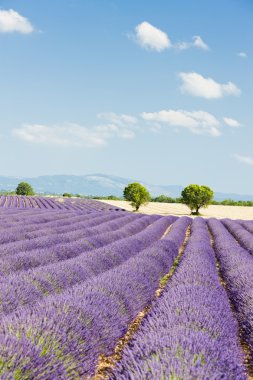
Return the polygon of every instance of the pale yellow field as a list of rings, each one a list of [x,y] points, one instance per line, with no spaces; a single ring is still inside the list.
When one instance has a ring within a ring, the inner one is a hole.
[[[208,218],[212,217],[219,218],[244,219],[242,220],[253,220],[253,207],[231,206],[211,205],[206,208],[199,209],[202,217]],[[189,215],[190,211],[187,206],[181,204],[165,203],[151,202],[146,206],[141,206],[139,210],[140,213],[150,214],[169,215],[174,215],[178,216]],[[103,200],[103,202],[121,208],[123,208],[131,212],[133,209],[129,203],[125,201],[115,201]]]

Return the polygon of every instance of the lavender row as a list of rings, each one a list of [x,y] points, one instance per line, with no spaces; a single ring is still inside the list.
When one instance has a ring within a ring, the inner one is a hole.
[[[111,210],[115,211],[124,210],[115,206],[95,200],[87,199],[86,200],[76,199],[70,198],[72,199],[65,200],[65,204],[68,204],[72,206],[75,206],[82,210],[86,208],[90,208],[90,210],[94,210],[94,208],[98,211],[113,211]]]
[[[192,224],[192,233],[178,268],[168,283],[162,296],[154,304],[152,310],[141,326],[131,343],[124,352],[121,362],[116,367],[109,379],[125,380],[175,379],[200,380],[209,379],[246,380],[245,369],[243,365],[243,357],[238,341],[238,333],[237,324],[232,314],[226,293],[220,282],[216,268],[216,263],[205,221],[198,217]]]
[[[114,210],[118,210],[118,208],[110,205],[105,204],[101,202],[93,200],[69,199],[59,199],[39,197],[12,196],[11,196],[0,196],[0,207],[9,208],[18,208],[22,209],[29,208],[36,208],[54,210],[80,210],[93,211]]]
[[[144,228],[155,219],[143,216],[138,218],[131,214],[128,214],[121,217],[94,227],[85,229],[78,229],[68,233],[59,235],[55,234],[41,238],[26,241],[22,241],[22,247],[27,247],[31,246],[32,250],[17,250],[17,244],[13,244],[15,248],[8,246],[9,250],[2,250],[2,254],[0,257],[0,275],[5,276],[18,271],[26,270],[40,266],[47,265],[77,256],[81,253],[94,249],[129,235],[133,232],[137,232]]]
[[[43,250],[47,250],[51,248],[53,252],[57,249],[57,245],[71,243],[76,239],[81,244],[88,249],[97,248],[123,237],[128,236],[133,230],[137,232],[146,227],[160,216],[153,215],[145,216],[136,220],[133,214],[128,214],[125,218],[122,217],[118,223],[118,229],[109,233],[97,233],[97,228],[84,230],[82,228],[76,231],[72,231],[66,234],[54,234],[51,236],[41,236],[43,237],[29,240],[23,240],[11,243],[2,244],[0,247],[0,257],[7,261],[9,255],[11,256],[23,253],[26,253],[27,259],[31,253],[31,255],[43,254]],[[128,221],[133,223],[125,227],[125,225]],[[40,254],[38,250],[42,250]]]
[[[41,226],[36,225],[24,224],[15,228],[15,227],[0,232],[0,243],[6,247],[8,243],[12,246],[14,242],[21,242],[18,244],[22,245],[21,240],[29,240],[44,236],[48,237],[57,234],[68,233],[77,230],[89,228],[111,220],[116,220],[123,217],[130,215],[124,212],[114,213],[104,213],[94,212],[87,215],[77,217],[77,216],[70,218],[66,218],[62,220],[40,225]],[[32,246],[32,242],[28,242],[28,246]],[[36,240],[34,244],[36,245]],[[29,219],[26,221],[29,222]]]
[[[221,220],[228,230],[243,247],[244,248],[252,254],[253,254],[253,235],[248,231],[241,225],[235,221],[227,219]]]
[[[99,355],[112,353],[114,347],[118,340],[127,331],[127,327],[140,311],[150,303],[159,285],[160,278],[169,271],[178,252],[175,243],[164,239],[145,249],[116,268],[108,271],[86,283],[67,290],[61,295],[49,297],[32,309],[24,308],[7,317],[3,318],[0,329],[1,343],[1,353],[5,359],[2,373],[3,379],[8,379],[15,373],[19,373],[22,378],[29,374],[30,378],[37,378],[51,380],[56,379],[75,379],[93,375]],[[179,229],[177,233],[184,234],[186,229]],[[163,218],[156,222],[160,224]],[[12,355],[18,351],[19,355]]]
[[[48,235],[36,238],[1,244],[0,249],[0,258],[7,258],[8,255],[15,255],[22,252],[32,252],[36,249],[48,249],[58,244],[69,243],[73,242],[73,240],[78,240],[83,239],[83,243],[91,247],[95,247],[101,241],[102,246],[108,239],[108,241],[117,239],[120,233],[124,233],[123,229],[125,224],[129,221],[133,221],[142,228],[142,219],[144,222],[144,228],[150,223],[160,217],[158,216],[142,216],[142,218],[138,218],[137,221],[133,214],[127,214],[119,218],[118,225],[118,229],[110,232],[111,233],[106,235],[102,232],[104,227],[102,224],[102,231],[99,235],[99,227],[93,227],[94,231],[92,233],[92,228],[86,230],[82,228],[65,233]],[[106,223],[105,226],[106,229]]]
[[[0,203],[0,207],[11,208],[18,208],[22,209],[27,208],[58,209],[66,209],[65,205],[63,204],[59,205],[59,208],[58,206],[54,201],[52,206],[52,200],[51,202],[46,199],[44,199],[41,197],[31,197],[9,196],[1,196]]]
[[[11,240],[11,235],[13,236],[13,240],[18,240],[20,234],[31,233],[34,231],[37,231],[45,229],[49,229],[57,231],[60,227],[66,228],[73,225],[74,223],[88,220],[88,219],[103,215],[108,214],[116,215],[121,213],[102,213],[98,211],[87,214],[82,214],[70,212],[62,212],[61,214],[55,213],[55,217],[51,218],[49,213],[47,213],[46,218],[44,213],[37,215],[32,215],[25,212],[24,218],[15,220],[12,217],[4,216],[3,222],[1,219],[0,222],[0,240],[2,244]]]
[[[221,223],[217,220],[212,219],[208,223],[214,238],[214,246],[220,265],[222,275],[227,285],[227,291],[231,301],[235,309],[236,313],[244,338],[248,345],[250,350],[250,361],[253,366],[253,291],[253,259],[250,253],[238,245],[235,240]]]
[[[92,277],[97,275],[121,263],[141,250],[148,247],[160,238],[168,226],[176,218],[172,217],[162,217],[143,231],[137,234],[137,231],[140,225],[132,223],[128,230],[128,235],[135,234],[131,237],[119,240],[120,235],[115,243],[103,248],[89,252],[85,252],[82,245],[78,247],[75,245],[71,253],[72,259],[66,261],[53,264],[22,272],[1,278],[0,309],[0,313],[7,314],[15,310],[20,306],[28,304],[33,305],[38,301],[51,294],[59,293],[63,290],[78,283],[81,283]],[[147,223],[148,218],[144,217],[146,220]],[[79,257],[74,256],[79,255]]]
[[[238,222],[248,231],[252,234],[253,234],[253,221],[243,221],[239,220]]]
[[[1,228],[8,228],[9,226],[13,226],[21,224],[29,218],[30,225],[33,221],[37,224],[45,222],[52,221],[63,218],[65,218],[69,215],[81,215],[78,213],[73,211],[61,210],[63,211],[40,210],[33,209],[31,210],[10,209],[6,212],[3,208],[0,212],[0,218]],[[87,215],[87,213],[82,213],[82,215]]]
[[[174,223],[172,225],[170,229],[169,233],[164,236],[164,240],[169,241],[173,241],[173,242],[176,246],[177,250],[179,250],[183,243],[185,238],[185,232],[187,229],[187,228],[191,223],[191,218],[183,216]]]

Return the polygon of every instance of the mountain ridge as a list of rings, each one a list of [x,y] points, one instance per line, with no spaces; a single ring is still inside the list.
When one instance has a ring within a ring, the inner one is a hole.
[[[135,182],[139,182],[147,187],[152,196],[156,196],[163,194],[175,198],[180,196],[181,192],[184,187],[181,185],[161,185],[151,184],[137,179],[133,179],[116,176],[97,173],[82,175],[44,175],[36,177],[17,177],[0,176],[0,190],[5,191],[14,191],[18,183],[22,181],[29,182],[37,193],[48,194],[60,194],[67,192],[75,194],[99,196],[107,196],[109,195],[122,196],[123,190],[128,183]],[[214,200],[232,199],[236,201],[240,200],[244,201],[248,200],[253,202],[253,195],[231,193],[215,192]]]

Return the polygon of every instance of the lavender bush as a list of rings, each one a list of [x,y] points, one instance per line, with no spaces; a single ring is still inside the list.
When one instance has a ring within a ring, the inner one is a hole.
[[[252,254],[253,254],[253,235],[239,223],[237,223],[237,221],[227,219],[221,220],[228,230],[243,247]]]
[[[142,251],[119,266],[104,273],[90,281],[66,290],[62,295],[48,297],[30,309],[22,308],[2,320],[0,332],[2,338],[0,342],[1,348],[4,352],[6,365],[2,369],[2,375],[7,379],[12,378],[17,372],[22,379],[28,372],[31,377],[50,379],[54,376],[64,379],[75,379],[94,374],[95,367],[99,354],[110,354],[117,341],[126,331],[128,325],[144,307],[150,303],[159,284],[160,278],[168,272],[178,252],[176,245],[170,240],[163,240]],[[23,360],[13,360],[12,356],[18,346],[19,357]],[[185,223],[178,231],[179,234],[185,235]],[[161,223],[160,219],[155,223]],[[151,226],[145,230],[153,228]]]
[[[250,350],[250,360],[253,365],[253,284],[253,258],[249,252],[242,248],[225,228],[220,221],[211,218],[208,223],[214,238],[214,246],[219,261],[222,274],[225,280],[228,293],[235,310],[242,332],[244,340],[247,342]]]
[[[198,218],[192,222],[192,233],[178,268],[168,283],[162,297],[155,302],[153,307],[129,346],[125,349],[122,360],[116,367],[109,379],[136,379],[140,380],[163,379],[181,379],[194,380],[209,379],[246,380],[245,369],[243,365],[243,356],[239,346],[237,324],[232,314],[226,293],[221,284],[218,276],[214,254],[210,244],[210,239],[204,219]]]

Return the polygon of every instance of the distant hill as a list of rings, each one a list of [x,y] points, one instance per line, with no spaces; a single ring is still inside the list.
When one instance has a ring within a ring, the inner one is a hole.
[[[138,179],[132,179],[100,174],[91,174],[89,175],[76,176],[74,175],[53,175],[41,176],[33,178],[15,177],[0,177],[0,190],[5,190],[9,191],[14,190],[19,182],[24,181],[29,182],[37,193],[48,194],[60,194],[67,192],[75,194],[104,196],[109,195],[122,196],[123,188],[129,183],[139,181]],[[163,186],[140,182],[145,186],[148,188],[152,196],[156,196],[162,194],[170,196],[174,198],[180,196],[183,186],[177,185],[171,185]],[[253,195],[244,195],[232,193],[223,193],[215,192],[215,200],[233,199],[234,200],[249,200],[253,201]]]

